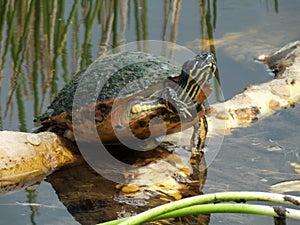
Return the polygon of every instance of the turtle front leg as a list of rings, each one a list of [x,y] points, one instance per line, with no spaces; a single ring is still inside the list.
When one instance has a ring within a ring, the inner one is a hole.
[[[156,92],[147,98],[141,97],[141,99],[138,99],[136,104],[134,103],[131,107],[131,112],[134,114],[143,113],[141,112],[151,111],[164,108],[173,113],[179,114],[185,118],[185,119],[192,118],[193,116],[190,110],[190,106],[186,103],[180,100],[177,95],[176,91],[171,88],[167,87],[164,89]]]

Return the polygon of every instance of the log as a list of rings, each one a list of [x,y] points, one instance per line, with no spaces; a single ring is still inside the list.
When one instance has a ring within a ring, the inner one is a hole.
[[[36,183],[40,181],[55,170],[61,167],[78,161],[78,157],[75,153],[76,146],[55,134],[50,132],[46,132],[35,134],[31,133],[8,131],[0,131],[0,140],[1,144],[0,149],[0,194],[18,190]]]
[[[300,98],[300,41],[296,41],[285,46],[279,50],[268,55],[262,55],[257,58],[257,60],[266,63],[271,70],[275,75],[275,79],[268,82],[256,85],[251,85],[245,88],[244,92],[242,92],[226,102],[214,104],[208,107],[207,112],[207,116],[209,131],[209,135],[220,134],[230,134],[232,129],[251,125],[253,123],[273,114],[276,111],[283,108],[293,107]]]
[[[293,107],[295,103],[300,100],[300,41],[296,41],[285,46],[272,54],[259,56],[257,59],[267,64],[271,70],[275,73],[275,79],[265,83],[247,87],[244,92],[225,102],[211,105],[207,110],[207,116],[209,131],[209,135],[213,135],[221,133],[230,133],[231,129],[247,126],[268,116],[282,108]],[[44,132],[36,134],[10,131],[0,131],[0,194],[21,189],[38,182],[55,170],[69,164],[73,164],[83,159],[78,155],[76,146],[70,142],[60,137],[54,133]]]

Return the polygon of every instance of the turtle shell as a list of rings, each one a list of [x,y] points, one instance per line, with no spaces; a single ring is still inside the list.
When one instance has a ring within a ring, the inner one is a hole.
[[[72,111],[74,97],[76,92],[81,96],[81,107],[83,107],[94,102],[101,102],[114,99],[117,97],[122,97],[129,96],[146,89],[154,83],[158,90],[162,85],[162,81],[176,76],[180,73],[181,67],[160,56],[154,56],[148,53],[140,52],[121,52],[97,59],[86,69],[77,73],[71,81],[60,91],[46,111],[45,113],[35,119],[35,122],[42,123],[62,113]]]

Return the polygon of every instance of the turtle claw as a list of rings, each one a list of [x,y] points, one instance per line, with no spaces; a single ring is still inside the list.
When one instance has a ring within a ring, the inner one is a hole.
[[[186,119],[193,116],[192,115],[190,112],[189,112],[187,104],[186,104],[183,102],[177,100],[173,100],[171,106],[172,104],[172,111],[179,113],[180,115],[184,117],[184,119]],[[175,108],[174,106],[175,104]]]
[[[195,115],[192,114],[194,106],[193,104],[192,107],[186,103],[176,99],[176,101],[175,99],[173,105],[176,105],[175,110],[176,111],[185,119],[193,118]],[[196,108],[195,109],[196,111]]]
[[[184,119],[191,118],[192,116],[192,115],[188,109],[186,105],[185,107],[182,108],[181,106],[180,110],[180,114],[183,115]]]

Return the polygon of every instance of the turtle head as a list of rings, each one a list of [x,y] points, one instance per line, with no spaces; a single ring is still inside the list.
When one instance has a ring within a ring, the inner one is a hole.
[[[182,92],[181,95],[183,98],[182,100],[186,101],[188,95],[190,99],[195,99],[195,98],[201,91],[201,89],[205,83],[215,75],[216,68],[216,61],[214,55],[211,53],[205,53],[203,54],[198,54],[194,59],[190,60],[187,61],[183,64],[179,82],[180,88],[182,88]]]
[[[198,85],[201,85],[201,83],[205,83],[208,80],[213,77],[216,70],[216,63],[214,55],[211,53],[205,53],[203,54],[198,54],[194,59],[186,61],[183,65],[182,68],[182,74],[189,77],[185,77],[187,78],[194,79]]]

